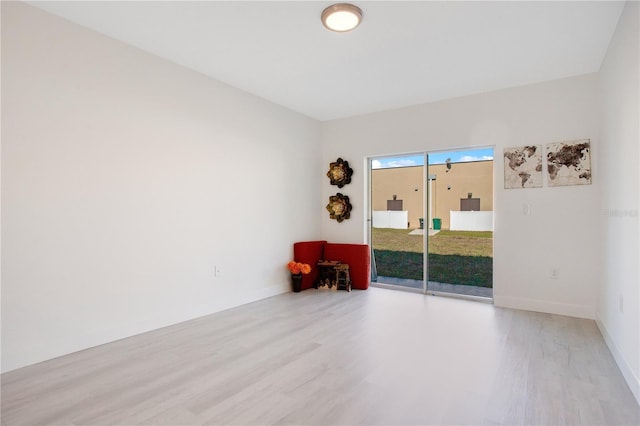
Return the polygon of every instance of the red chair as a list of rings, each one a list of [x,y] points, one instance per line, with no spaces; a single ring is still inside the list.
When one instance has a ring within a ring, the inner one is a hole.
[[[370,247],[366,244],[329,243],[326,241],[294,242],[294,260],[297,262],[308,263],[311,267],[311,272],[303,276],[301,290],[312,288],[318,276],[318,269],[317,264],[319,260],[324,260],[339,261],[349,265],[349,271],[353,289],[367,290],[370,284]]]

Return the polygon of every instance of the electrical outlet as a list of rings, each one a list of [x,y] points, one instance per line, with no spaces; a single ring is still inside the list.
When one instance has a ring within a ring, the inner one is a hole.
[[[559,279],[559,275],[560,271],[559,268],[555,267],[554,267],[550,269],[549,273],[549,277],[556,280]]]
[[[523,203],[522,208],[522,213],[524,216],[528,216],[532,215],[532,205],[528,203]]]
[[[220,277],[222,275],[222,271],[220,266],[219,265],[215,265],[214,268],[214,277]]]

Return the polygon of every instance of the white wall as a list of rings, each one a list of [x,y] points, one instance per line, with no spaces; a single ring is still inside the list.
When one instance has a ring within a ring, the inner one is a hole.
[[[640,42],[639,22],[640,11],[639,2],[627,2],[599,73],[602,110],[601,152],[602,204],[597,227],[603,230],[602,247],[603,271],[597,306],[597,322],[636,399],[640,402],[640,318],[639,231],[638,220],[640,188],[638,166],[640,162],[639,82],[640,76],[639,58]]]
[[[599,172],[600,143],[598,139],[599,121],[597,98],[597,74],[582,76],[515,88],[330,122],[323,124],[323,168],[340,156],[355,169],[351,184],[340,191],[349,196],[353,207],[351,219],[340,224],[324,216],[322,223],[323,235],[327,240],[360,242],[366,239],[365,157],[427,150],[432,151],[479,146],[495,145],[495,171],[494,298],[497,305],[590,318],[594,318],[597,281],[600,271],[599,235],[593,225],[601,221],[598,198],[601,179]],[[593,185],[584,186],[505,190],[503,184],[503,147],[545,143],[590,137],[592,144]],[[337,190],[327,181],[323,187],[324,200]],[[550,268],[560,268],[560,279],[549,279]],[[524,217],[522,205],[531,204],[531,215]]]
[[[3,372],[63,354],[210,313],[290,290],[285,263],[291,259],[293,241],[319,238],[318,227],[324,207],[317,171],[320,167],[320,124],[300,115],[20,3],[2,2],[2,366]],[[214,280],[214,265],[219,265],[223,274]]]
[[[376,228],[408,229],[408,211],[372,211],[372,226]]]
[[[450,230],[475,231],[493,231],[493,211],[449,211],[450,221]]]

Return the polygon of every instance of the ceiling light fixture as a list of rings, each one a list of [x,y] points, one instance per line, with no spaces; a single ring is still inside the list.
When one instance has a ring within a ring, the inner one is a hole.
[[[345,3],[338,3],[330,6],[323,10],[321,18],[323,24],[328,30],[339,32],[346,32],[355,29],[360,23],[362,19],[362,10],[358,7],[354,5]]]

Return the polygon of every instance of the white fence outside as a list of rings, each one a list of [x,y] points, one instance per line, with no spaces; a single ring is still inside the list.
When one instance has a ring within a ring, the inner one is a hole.
[[[450,211],[450,230],[467,231],[493,231],[493,211]]]
[[[408,211],[373,211],[372,224],[373,228],[383,228],[404,229],[408,229]]]

